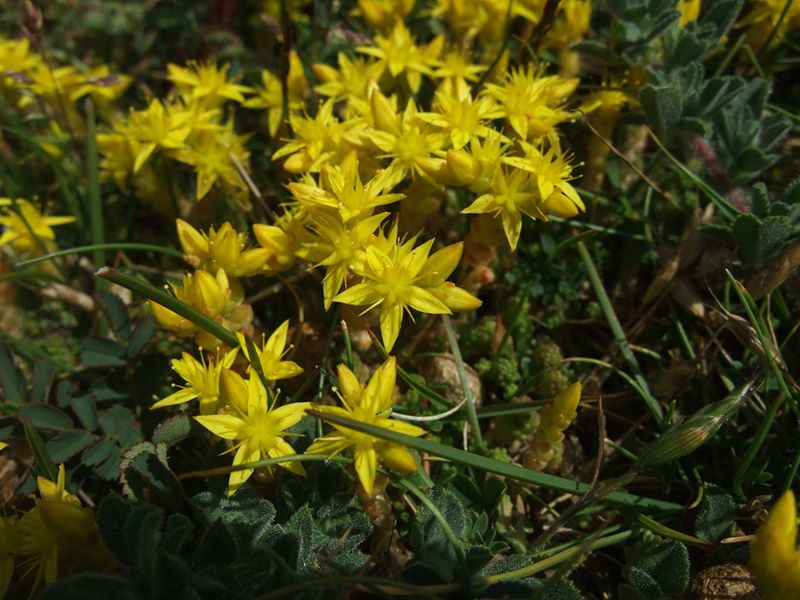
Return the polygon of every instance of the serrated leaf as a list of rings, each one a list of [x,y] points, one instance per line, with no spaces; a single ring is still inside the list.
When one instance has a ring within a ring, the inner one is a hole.
[[[56,407],[39,403],[24,404],[20,409],[18,414],[24,417],[29,418],[36,427],[47,430],[62,431],[72,430],[74,426],[72,421],[68,415]]]
[[[755,261],[757,257],[757,251],[760,227],[762,223],[754,214],[742,214],[737,217],[732,227],[732,235],[742,255],[746,260]]]
[[[194,525],[191,520],[185,514],[177,513],[169,516],[167,520],[162,539],[162,547],[171,553],[175,554],[179,554],[188,541],[194,530]]]
[[[770,213],[770,207],[771,201],[766,186],[763,182],[757,182],[752,189],[752,209],[754,214],[761,219],[766,218]]]
[[[713,485],[705,485],[703,496],[700,508],[695,520],[695,529],[698,537],[714,542],[718,542],[723,538],[731,534],[735,525],[736,505],[731,494],[719,486]]]
[[[158,548],[161,537],[161,524],[163,516],[162,510],[155,506],[146,504],[133,507],[124,526],[124,537],[130,559],[130,564],[138,569],[146,578],[152,582],[153,576],[158,568],[157,563],[159,557]]]
[[[23,403],[27,396],[27,387],[24,379],[14,363],[13,358],[6,344],[0,342],[0,385],[3,389],[6,402],[15,405],[19,405]]]
[[[204,492],[193,497],[192,504],[195,509],[202,517],[207,524],[220,520],[224,521],[236,533],[239,544],[243,552],[248,552],[252,545],[261,540],[272,526],[276,514],[276,510],[272,503],[262,497],[254,490],[245,486],[232,497],[216,497],[209,492]]]
[[[123,475],[125,482],[136,498],[141,501],[156,496],[166,503],[172,510],[178,510],[182,504],[184,496],[183,489],[178,479],[165,463],[155,454],[155,453],[143,452],[134,457],[124,471]]]
[[[175,444],[187,438],[191,432],[192,420],[188,414],[179,414],[168,418],[161,422],[155,429],[152,436],[153,443],[163,443],[169,445]]]
[[[114,406],[99,413],[99,422],[101,430],[108,436],[116,440],[124,449],[141,441],[142,437],[137,428],[136,418],[133,412],[127,408],[120,406]]]
[[[441,524],[427,508],[423,506],[420,510],[415,520],[411,538],[416,557],[444,581],[452,581],[455,576],[455,571],[458,565],[458,558],[452,543],[448,538]],[[459,539],[463,537],[466,531],[467,523],[466,514],[463,506],[451,491],[437,487],[431,494],[431,499]]]
[[[130,564],[131,556],[125,538],[125,529],[127,521],[133,509],[132,505],[113,492],[101,500],[96,513],[96,520],[101,534],[108,549],[124,564]]]
[[[81,463],[91,466],[96,466],[108,459],[116,445],[115,442],[108,439],[100,439],[84,450],[81,459]]]
[[[641,88],[640,101],[646,117],[650,125],[655,129],[662,132],[666,131],[675,125],[681,117],[683,110],[683,97],[681,89],[675,84],[656,86],[649,84]]]
[[[756,256],[758,261],[762,263],[774,255],[781,251],[784,246],[791,240],[793,232],[793,227],[789,218],[785,216],[771,216],[763,220],[756,248]]]
[[[70,459],[88,447],[95,439],[92,434],[83,430],[74,430],[56,436],[47,442],[46,447],[48,453],[51,459],[56,463],[63,463]]]
[[[685,545],[676,541],[662,541],[657,539],[641,542],[634,548],[632,560],[628,570],[628,581],[646,596],[673,595],[682,593],[689,583],[690,565],[688,551]]]
[[[99,339],[91,339],[85,341],[80,352],[80,360],[82,364],[88,367],[121,367],[127,365],[127,361],[125,358],[125,349],[117,343],[111,340]]]
[[[227,524],[220,520],[212,523],[203,535],[192,558],[194,566],[200,570],[212,565],[230,565],[238,558],[239,550],[235,536]]]

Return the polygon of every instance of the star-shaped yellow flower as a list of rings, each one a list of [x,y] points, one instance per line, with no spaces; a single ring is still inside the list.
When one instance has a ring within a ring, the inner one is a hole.
[[[234,451],[233,466],[258,461],[267,458],[275,458],[295,454],[294,449],[283,439],[291,434],[285,431],[301,420],[310,404],[306,402],[292,403],[277,407],[254,372],[246,381],[233,371],[224,371],[222,383],[231,413],[195,417],[198,422],[218,437],[234,442],[230,451]],[[252,468],[232,472],[229,479],[228,494],[233,494],[254,473]],[[302,463],[284,462],[280,466],[299,475],[306,475]]]
[[[425,431],[419,427],[391,418],[394,390],[396,378],[396,360],[391,357],[374,372],[366,387],[359,383],[355,375],[347,366],[340,364],[338,370],[339,393],[342,407],[313,405],[316,411],[344,417],[414,437],[424,435]],[[318,439],[307,448],[306,454],[317,454],[336,455],[347,449],[352,449],[356,474],[366,493],[371,495],[379,463],[393,470],[404,474],[414,472],[417,466],[413,456],[402,446],[334,424],[335,432]]]

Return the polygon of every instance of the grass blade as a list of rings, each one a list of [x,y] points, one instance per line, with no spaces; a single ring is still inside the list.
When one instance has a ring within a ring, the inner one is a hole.
[[[15,265],[16,268],[28,266],[49,260],[55,258],[77,254],[92,253],[96,256],[98,251],[113,250],[133,250],[159,253],[172,256],[179,258],[183,258],[183,253],[175,249],[169,247],[151,244],[139,243],[117,242],[111,243],[95,244],[75,247],[50,253],[43,256],[40,256],[22,261]]]
[[[409,436],[386,429],[350,419],[309,409],[307,413],[320,419],[381,439],[387,440],[418,451],[443,458],[480,470],[507,477],[520,482],[541,486],[559,492],[583,496],[589,489],[588,484],[545,473],[530,470],[520,466],[507,463],[454,448],[443,444]],[[623,492],[613,492],[604,499],[611,503],[642,510],[675,512],[684,510],[682,506],[671,502],[637,496]]]
[[[240,344],[235,334],[200,312],[172,296],[165,291],[157,288],[140,279],[117,271],[108,267],[104,267],[97,272],[96,276],[115,283],[132,291],[136,292],[187,319],[214,337],[232,347],[236,347]]]

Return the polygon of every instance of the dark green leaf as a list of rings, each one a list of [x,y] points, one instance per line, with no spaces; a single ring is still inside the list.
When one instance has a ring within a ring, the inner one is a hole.
[[[25,401],[27,394],[27,388],[25,382],[15,364],[12,356],[6,344],[0,342],[0,385],[3,389],[6,401],[14,405],[20,405]]]
[[[125,349],[114,341],[102,339],[92,339],[86,341],[83,345],[80,355],[80,359],[83,364],[88,367],[119,367],[124,366],[128,363],[125,359]]]
[[[665,132],[674,126],[680,118],[683,111],[683,96],[680,88],[674,84],[659,86],[648,84],[641,89],[640,96],[641,104],[648,121],[651,126],[658,131]]]
[[[24,404],[19,411],[19,415],[29,418],[37,428],[48,430],[62,431],[71,430],[74,428],[73,422],[68,415],[56,407],[39,403]]]
[[[114,442],[108,439],[100,439],[85,450],[81,458],[81,463],[91,466],[96,466],[108,459],[116,445]]]
[[[130,564],[131,556],[125,538],[125,529],[127,521],[132,511],[133,507],[120,496],[112,492],[101,501],[96,512],[96,518],[99,530],[108,549],[124,564]]]
[[[134,589],[131,582],[123,576],[86,573],[82,573],[53,583],[47,586],[37,598],[41,600],[107,600],[112,597],[116,600],[142,600],[142,596]]]
[[[124,538],[131,565],[135,567],[151,581],[157,569],[159,556],[158,547],[161,537],[161,524],[163,516],[161,509],[152,505],[143,504],[133,508],[124,525]]]
[[[116,295],[106,290],[101,290],[99,294],[99,300],[102,308],[107,317],[112,330],[116,339],[124,344],[128,341],[131,335],[131,326],[127,309],[120,298]]]
[[[695,520],[695,529],[698,537],[714,542],[718,542],[723,538],[731,534],[735,525],[736,507],[733,496],[719,486],[711,485],[705,485],[703,496],[700,508]]]
[[[55,365],[51,361],[39,359],[34,362],[34,375],[29,400],[38,403],[46,402],[56,369]]]
[[[90,433],[83,430],[74,430],[58,435],[47,442],[46,447],[51,459],[56,463],[61,463],[65,462],[82,451],[94,441],[95,437]]]
[[[97,412],[96,404],[92,398],[84,396],[79,398],[70,398],[70,404],[72,409],[80,421],[84,428],[90,431],[94,431],[99,426],[99,420]]]
[[[732,235],[739,248],[742,255],[746,260],[755,261],[757,257],[757,252],[759,233],[761,226],[761,222],[754,214],[742,214],[735,219],[732,229]]]
[[[239,548],[233,533],[227,524],[220,520],[216,520],[210,525],[202,537],[192,558],[194,566],[200,570],[212,565],[229,565],[235,562],[239,552]]]
[[[673,595],[682,593],[688,584],[690,569],[689,555],[686,546],[676,541],[664,541],[656,539],[641,542],[634,547],[633,555],[628,571],[628,580],[639,591],[649,597],[664,595]]]
[[[132,357],[139,354],[151,340],[157,329],[156,321],[151,315],[147,315],[138,321],[130,338],[127,348],[128,355]]]
[[[23,419],[26,438],[33,454],[38,468],[41,474],[52,481],[57,481],[57,469],[44,443],[40,434],[34,425],[27,419]]]

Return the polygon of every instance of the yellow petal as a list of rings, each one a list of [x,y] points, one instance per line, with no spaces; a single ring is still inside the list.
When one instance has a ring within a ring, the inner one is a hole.
[[[257,462],[262,458],[260,450],[256,448],[251,448],[249,444],[245,443],[237,449],[232,463],[234,466],[242,464]],[[254,469],[244,469],[231,472],[227,491],[229,496],[233,495],[249,478],[253,473]]]
[[[388,444],[380,450],[380,459],[382,464],[392,470],[399,473],[405,474],[414,473],[417,469],[417,464],[413,456],[406,449],[399,445],[395,444]]]
[[[396,381],[396,361],[395,357],[391,356],[375,371],[365,389],[362,405],[371,410],[373,414],[378,414],[388,409],[392,406],[392,398]]]
[[[342,394],[351,400],[355,403],[359,402],[362,395],[363,389],[354,373],[344,364],[339,364],[337,368],[338,384]]]
[[[241,413],[246,415],[247,409],[248,388],[245,380],[237,373],[229,369],[225,368],[221,371],[220,382],[220,398],[222,402],[230,406]]]
[[[354,450],[354,467],[359,480],[368,495],[371,495],[376,475],[377,465],[377,458],[375,449],[371,446],[357,446]]]
[[[270,336],[265,345],[265,350],[278,357],[282,355],[286,345],[288,334],[288,329],[289,321],[285,320]]]
[[[380,319],[380,327],[383,343],[387,352],[392,349],[398,337],[402,322],[403,316],[403,311],[402,306],[398,305],[391,306],[385,305],[381,308]]]
[[[289,456],[297,454],[291,445],[281,438],[276,438],[275,445],[269,449],[268,453],[271,458],[277,458],[285,456]],[[280,462],[278,465],[300,476],[305,476],[306,474],[305,470],[301,462],[295,461]]]
[[[232,415],[210,415],[194,417],[196,420],[207,429],[222,439],[231,440],[236,439],[239,434],[244,423],[240,418]]]

